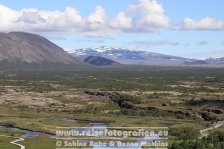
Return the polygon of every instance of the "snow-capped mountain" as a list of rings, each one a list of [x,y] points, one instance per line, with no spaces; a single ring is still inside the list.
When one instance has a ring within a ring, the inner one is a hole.
[[[122,64],[131,64],[156,65],[175,65],[182,64],[187,61],[191,61],[191,59],[184,58],[180,57],[167,55],[150,52],[144,51],[131,50],[122,48],[113,47],[101,46],[103,47],[91,48],[81,49],[77,49],[71,52],[70,52],[74,57],[78,57],[82,59],[84,59],[89,56],[99,56],[111,59],[112,60],[116,61]]]

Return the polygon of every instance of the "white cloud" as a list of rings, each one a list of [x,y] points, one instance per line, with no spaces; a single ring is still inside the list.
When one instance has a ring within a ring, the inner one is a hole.
[[[87,36],[101,37],[102,36],[108,36],[116,34],[110,26],[110,22],[103,7],[99,6],[98,5],[95,9],[95,11],[85,18],[84,17],[79,27],[79,33],[83,34]]]
[[[133,27],[132,22],[132,18],[126,16],[125,13],[126,12],[120,12],[112,21],[111,26],[116,29],[131,29]]]
[[[63,11],[49,11],[41,10],[34,8],[27,8],[19,10],[14,10],[3,5],[0,5],[0,18],[1,22],[0,27],[0,31],[6,32],[9,31],[23,31],[49,33],[57,33],[64,34],[73,33],[81,34],[89,36],[100,36],[111,35],[123,32],[157,32],[161,28],[165,28],[169,26],[169,21],[168,17],[164,15],[164,10],[161,4],[160,4],[155,0],[139,0],[138,4],[128,6],[127,11],[121,11],[118,15],[113,18],[108,18],[105,11],[101,6],[97,6],[94,12],[93,12],[86,17],[81,16],[78,11],[74,8],[68,7]]]
[[[87,27],[84,29],[91,30],[98,30],[102,27],[106,26],[107,22],[107,17],[105,11],[101,6],[97,6],[95,10],[95,12],[94,12],[87,17],[84,21],[84,25]]]
[[[224,28],[224,20],[215,20],[214,18],[210,17],[206,17],[198,21],[196,20],[194,20],[190,18],[185,18],[180,25],[175,26],[175,29],[182,30],[223,30]]]
[[[15,26],[16,26],[21,30],[27,30],[41,32],[67,32],[75,30],[78,27],[82,20],[82,18],[79,14],[79,12],[75,9],[67,6],[64,12],[57,11],[44,11],[36,9],[23,9],[19,12],[18,12],[20,15],[16,22],[15,21]]]
[[[168,28],[169,26],[169,18],[164,14],[164,10],[162,5],[160,4],[155,0],[139,0],[139,3],[135,5],[131,5],[128,7],[128,11],[132,16],[134,21],[133,22],[134,26],[133,29],[138,32],[158,32],[158,29],[163,28]]]
[[[165,15],[164,7],[155,0],[138,0],[140,1],[136,4],[129,5],[126,11],[123,11],[118,14],[113,20],[111,26],[116,29],[119,29],[124,32],[132,32],[139,33],[137,32],[144,33],[158,33],[160,28],[168,28],[170,25],[169,21],[169,17]]]
[[[14,10],[6,6],[0,4],[0,21],[1,19],[0,28],[0,32],[18,31],[22,31],[38,33],[45,34],[60,34],[60,36],[64,34],[80,34],[86,36],[102,37],[103,36],[110,36],[125,32],[138,33],[157,33],[163,28],[167,29],[186,30],[224,30],[224,20],[216,20],[211,17],[207,17],[203,19],[199,20],[194,20],[190,18],[185,18],[182,23],[178,25],[172,26],[169,21],[169,17],[165,15],[165,11],[162,5],[155,0],[140,0],[135,4],[129,5],[126,10],[121,10],[118,14],[111,18],[107,16],[106,12],[103,7],[99,6],[96,7],[94,12],[91,13],[87,16],[82,16],[77,9],[70,7],[66,7],[64,11],[60,11],[56,10],[52,11],[41,10],[34,8],[26,8],[19,10]]]
[[[76,9],[71,7],[66,7],[65,11],[59,11],[57,10],[53,11],[49,11],[39,10],[35,8],[23,9],[16,11],[0,4],[0,18],[1,22],[0,27],[0,31],[4,32],[13,31],[24,31],[28,32],[47,33],[71,34],[79,34],[91,36],[99,36],[110,35],[114,34],[106,15],[105,10],[101,6],[97,6],[94,12],[90,14],[90,15],[86,17],[82,17]]]
[[[10,31],[11,29],[15,29],[14,25],[13,25],[16,21],[18,18],[20,14],[17,12],[5,6],[0,4],[0,21],[1,19],[0,27],[0,31]]]
[[[25,9],[18,11],[13,10],[5,6],[1,5],[0,6],[0,18],[1,22],[0,27],[0,31],[4,32],[11,31],[20,31],[41,32],[68,32],[72,30],[77,29],[82,19],[77,10],[73,8],[69,7],[66,8],[64,12],[56,11],[44,11],[33,8]]]

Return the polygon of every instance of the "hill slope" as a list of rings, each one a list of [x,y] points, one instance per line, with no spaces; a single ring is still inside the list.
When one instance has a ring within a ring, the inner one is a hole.
[[[78,60],[77,60],[71,56],[61,48],[56,45],[45,38],[41,36],[35,34],[20,32],[12,32],[8,33],[0,33],[0,62],[3,61],[13,62],[18,63],[18,62],[33,63],[39,63],[37,64],[46,63],[51,63],[70,64],[81,64],[82,62]]]

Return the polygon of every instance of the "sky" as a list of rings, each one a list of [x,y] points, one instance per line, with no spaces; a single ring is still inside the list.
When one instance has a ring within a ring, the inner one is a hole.
[[[72,50],[82,48],[92,48],[102,46],[109,46],[125,48],[133,50],[142,50],[164,54],[179,56],[189,58],[195,58],[202,59],[210,57],[224,57],[224,13],[223,9],[224,5],[224,0],[133,0],[57,0],[18,0],[0,0],[0,32],[22,31],[36,33],[42,35],[66,50]]]

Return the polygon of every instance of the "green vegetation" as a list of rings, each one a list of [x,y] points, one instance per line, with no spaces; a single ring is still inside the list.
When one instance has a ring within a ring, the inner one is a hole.
[[[191,140],[197,140],[195,139],[199,138],[200,134],[198,130],[198,129],[186,127],[182,128],[171,128],[170,132],[169,130],[170,134],[170,135],[174,136],[179,140],[186,140],[184,141]]]
[[[198,140],[188,139],[187,140],[174,142],[170,147],[169,149],[223,149],[224,147],[224,132],[222,131],[218,131],[213,133],[212,133],[206,138],[201,139],[203,140]],[[187,135],[186,136],[187,138]]]
[[[0,136],[0,148],[3,149],[17,149],[19,148],[14,145],[9,143],[14,140],[13,138],[3,137]]]
[[[56,148],[56,141],[54,139],[50,139],[45,137],[40,137],[36,138],[28,138],[23,142],[21,142],[19,143],[27,147],[25,148],[27,149],[52,149]]]
[[[213,122],[224,120],[224,116],[223,112],[224,106],[224,68],[182,67],[135,66],[92,68],[87,69],[81,68],[69,71],[65,70],[13,71],[0,73],[0,122],[8,122],[15,123],[15,127],[41,132],[54,134],[58,127],[79,127],[90,126],[89,122],[76,123],[59,119],[51,120],[48,118],[65,118],[103,122],[107,122],[108,126],[125,127],[169,127],[170,137],[176,139],[169,142],[171,149],[199,149],[204,149],[211,148],[211,140],[210,136],[201,140],[199,130],[209,127]],[[43,148],[47,149],[55,148],[55,140],[42,136],[25,139],[22,143],[28,148],[36,149]],[[12,131],[4,128],[0,128],[0,135],[19,136],[25,132],[19,131]],[[214,132],[212,136],[218,138],[212,149],[219,148],[223,141],[220,138],[221,134]],[[11,138],[1,138],[2,144],[9,145],[9,149]],[[223,132],[223,126],[216,129]],[[9,116],[17,116],[13,118]],[[190,146],[185,145],[190,143]]]

